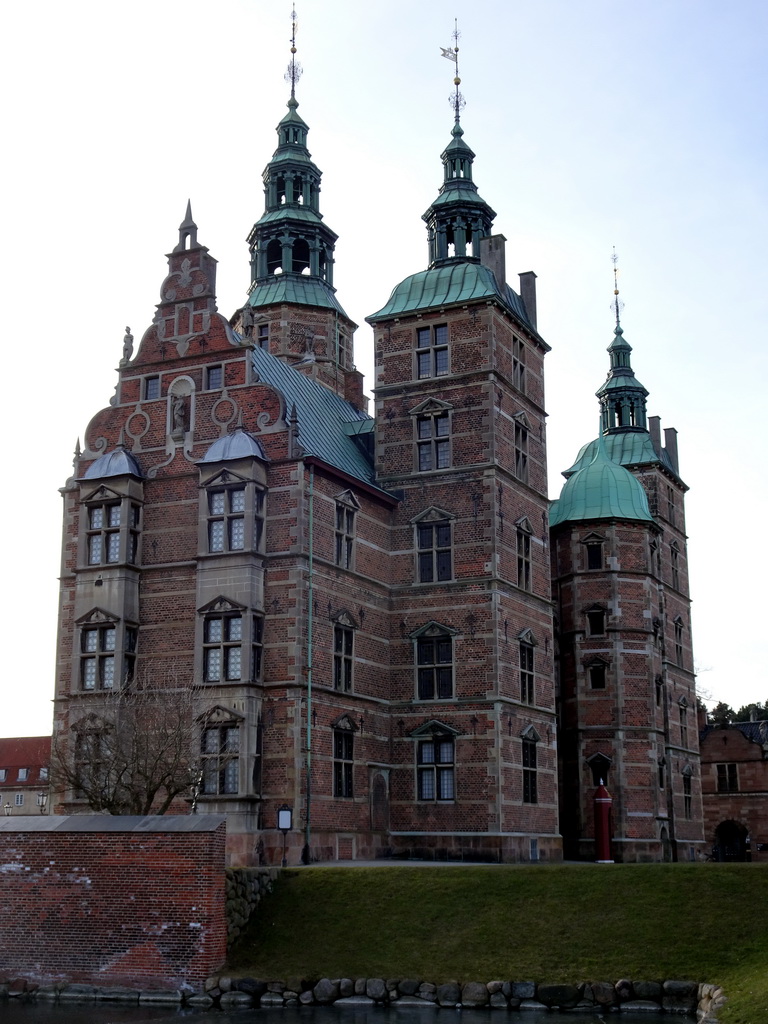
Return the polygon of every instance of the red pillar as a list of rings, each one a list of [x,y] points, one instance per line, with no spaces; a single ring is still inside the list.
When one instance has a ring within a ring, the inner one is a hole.
[[[595,793],[594,800],[595,841],[596,863],[615,863],[611,857],[611,831],[610,827],[612,799],[602,780]]]

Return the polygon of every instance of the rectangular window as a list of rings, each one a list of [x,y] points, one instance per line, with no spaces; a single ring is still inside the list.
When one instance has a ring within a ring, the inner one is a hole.
[[[686,820],[692,820],[692,781],[690,775],[683,775],[683,790],[684,816]]]
[[[116,626],[110,624],[93,627],[84,627],[81,632],[81,645],[80,672],[81,688],[85,690],[112,689],[115,683]]]
[[[49,770],[47,766],[42,766],[39,771],[39,777],[40,781],[48,781],[49,775]]]
[[[531,591],[531,564],[530,535],[525,531],[518,527],[517,532],[517,555],[518,585],[522,590]]]
[[[587,560],[587,570],[598,570],[603,568],[603,547],[602,543],[591,542],[586,544]]]
[[[679,709],[680,737],[681,746],[686,747],[688,746],[688,737],[687,706],[680,704]]]
[[[335,560],[336,564],[346,569],[353,568],[355,524],[355,508],[339,503],[336,506],[335,553]]]
[[[208,492],[208,543],[210,553],[245,550],[245,518],[246,498],[245,485]]]
[[[0,770],[0,782],[6,782],[6,778],[7,770],[3,768],[1,769]]]
[[[675,498],[675,494],[674,490],[671,486],[667,486],[667,517],[670,524],[674,526],[676,521]]]
[[[677,665],[683,667],[683,625],[681,621],[677,620],[674,623],[675,660]]]
[[[449,374],[448,344],[448,325],[439,326],[418,328],[416,334],[416,345],[417,377],[422,379]]]
[[[514,429],[515,463],[515,475],[518,480],[527,483],[528,479],[528,440],[529,432],[523,424],[516,419]]]
[[[417,644],[418,700],[446,699],[453,696],[452,638],[449,634],[433,637],[418,638]]]
[[[520,338],[513,337],[513,383],[516,389],[522,393],[525,393],[526,387],[526,354],[525,347]]]
[[[18,781],[27,781],[29,776],[29,769],[25,768],[19,768],[17,774]]]
[[[450,467],[450,423],[448,412],[435,415],[423,416],[418,417],[416,422],[417,432],[418,468],[420,472],[446,468]]]
[[[14,802],[16,807],[21,807],[24,803],[24,793],[16,793]]]
[[[454,741],[452,737],[438,737],[430,740],[422,740],[418,742],[417,787],[418,799],[424,801],[451,801],[455,799],[455,788]]]
[[[219,365],[208,367],[206,371],[206,388],[209,390],[213,390],[220,389],[223,384],[223,367]]]
[[[345,730],[337,729],[333,733],[334,751],[333,776],[334,780],[334,796],[338,798],[351,798],[353,794],[353,754],[354,738],[353,733]]]
[[[234,724],[203,728],[201,739],[202,771],[202,792],[209,795],[226,794],[236,794],[239,790],[239,728]]]
[[[602,609],[593,609],[587,612],[587,616],[589,635],[603,635],[605,632],[605,611]]]
[[[339,691],[350,692],[352,688],[353,654],[353,629],[336,624],[334,628],[334,688]]]
[[[674,589],[679,589],[679,549],[674,541],[670,547],[670,557],[671,569],[672,585]]]
[[[523,739],[522,744],[523,788],[523,803],[537,804],[537,746],[535,741],[528,739]]]
[[[418,575],[419,583],[450,580],[452,576],[451,522],[440,522],[431,524],[418,524],[417,529],[418,561]]]
[[[591,689],[606,689],[606,665],[600,661],[589,666],[588,672]]]
[[[724,793],[739,792],[737,763],[723,763],[716,765],[717,781],[717,793]]]
[[[258,325],[257,330],[257,338],[258,346],[263,349],[268,349],[269,341],[269,323],[263,323]]]
[[[208,682],[237,681],[241,679],[242,647],[242,616],[238,613],[219,616],[210,616],[205,620],[203,657],[204,661],[204,680]]]
[[[253,629],[253,636],[251,660],[251,680],[255,682],[259,681],[262,675],[263,659],[263,629],[264,621],[261,616],[254,616],[252,625]]]
[[[521,642],[519,646],[520,670],[520,679],[521,701],[526,704],[533,705],[535,701],[534,682],[534,649],[532,645],[527,643]]]
[[[160,398],[160,378],[157,374],[153,376],[149,376],[144,379],[144,400],[156,400]]]

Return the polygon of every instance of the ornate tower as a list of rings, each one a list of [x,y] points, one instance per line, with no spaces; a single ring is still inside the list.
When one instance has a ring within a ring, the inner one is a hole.
[[[558,500],[552,503],[550,522],[558,668],[561,827],[566,857],[589,859],[595,857],[593,803],[596,788],[604,781],[613,797],[613,858],[620,861],[693,859],[702,840],[701,794],[683,509],[685,486],[679,476],[674,430],[667,432],[667,448],[661,447],[658,417],[646,420],[646,389],[635,379],[630,363],[631,348],[623,337],[616,298],[616,324],[607,379],[597,392],[601,410],[601,434],[581,450]]]
[[[294,10],[291,58],[286,77],[292,84],[287,113],[277,125],[278,146],[263,173],[265,209],[248,236],[251,259],[251,282],[247,304],[233,321],[242,334],[362,408],[364,404],[361,375],[353,367],[353,335],[356,327],[339,303],[333,285],[334,248],[338,236],[324,223],[320,208],[321,173],[307,149],[308,126],[298,112],[296,85],[302,69],[295,59],[296,20]]]
[[[490,236],[494,214],[472,181],[474,155],[462,138],[457,50],[444,53],[456,64],[453,137],[442,155],[443,183],[427,213],[429,268],[398,283],[385,306],[367,319],[374,327],[376,359],[376,468],[378,485],[401,497],[393,521],[391,671],[393,750],[390,839],[395,848],[419,855],[514,860],[558,859],[554,694],[553,690],[544,425],[543,359],[548,347],[536,330],[533,274],[523,275],[526,302],[505,283],[504,236]]]

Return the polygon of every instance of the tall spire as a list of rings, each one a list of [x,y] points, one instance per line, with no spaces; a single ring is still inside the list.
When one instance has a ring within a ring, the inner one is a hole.
[[[441,55],[454,64],[454,90],[449,98],[454,111],[454,122],[451,141],[441,155],[444,171],[444,179],[437,198],[423,216],[428,228],[429,260],[430,268],[455,260],[480,262],[480,239],[490,235],[495,212],[479,195],[472,178],[472,166],[475,154],[463,139],[460,116],[466,102],[459,88],[461,82],[458,63],[458,45],[459,33],[456,25],[453,35],[454,46],[441,49]]]
[[[630,361],[631,347],[624,338],[620,320],[620,312],[623,304],[619,300],[617,255],[614,248],[612,257],[614,281],[614,297],[612,305],[615,316],[614,339],[607,349],[610,357],[610,368],[605,382],[596,393],[601,405],[601,425],[603,433],[614,433],[632,431],[647,431],[646,406],[647,390],[634,376]]]
[[[264,214],[254,225],[248,237],[251,256],[251,281],[249,305],[260,306],[278,301],[290,301],[333,308],[343,312],[335,299],[332,285],[334,248],[338,236],[324,224],[319,207],[321,172],[312,161],[307,146],[308,127],[297,111],[296,86],[303,70],[296,59],[297,20],[295,6],[291,15],[290,59],[285,77],[290,86],[290,96],[287,103],[288,112],[277,125],[278,146],[263,173],[265,204]]]

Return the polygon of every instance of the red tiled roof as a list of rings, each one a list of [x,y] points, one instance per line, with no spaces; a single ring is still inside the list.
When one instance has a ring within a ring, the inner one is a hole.
[[[40,785],[40,768],[49,764],[51,751],[51,736],[25,737],[0,738],[0,769],[6,769],[6,779],[0,782],[0,786],[8,786],[19,787]],[[17,772],[19,768],[27,768],[29,772],[26,780],[18,780]]]

